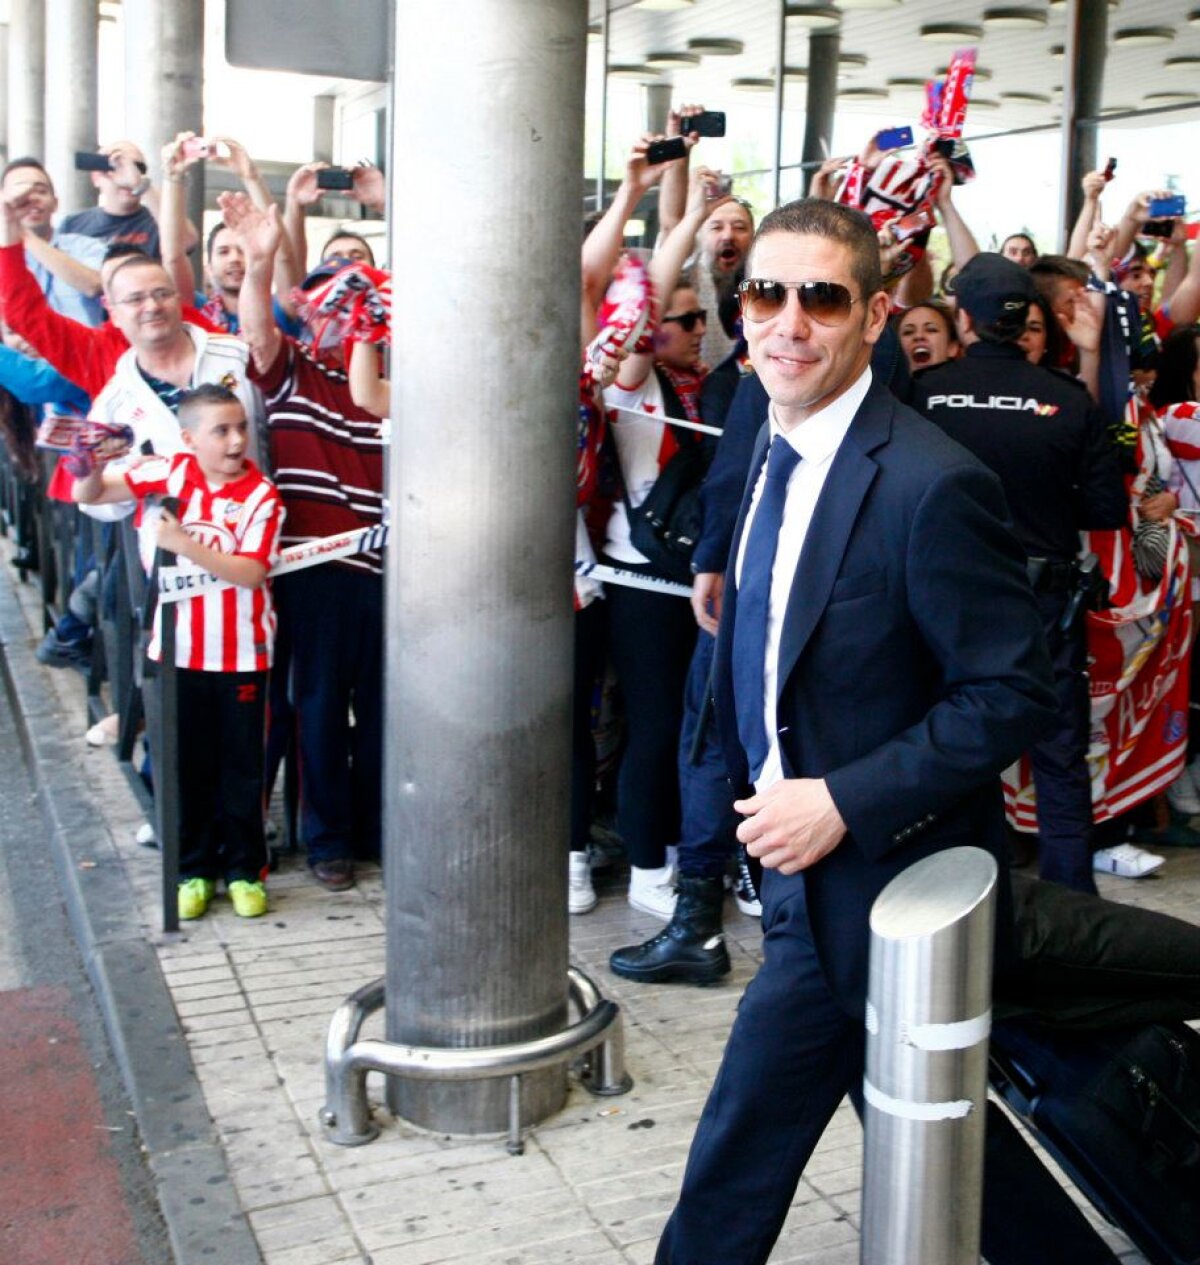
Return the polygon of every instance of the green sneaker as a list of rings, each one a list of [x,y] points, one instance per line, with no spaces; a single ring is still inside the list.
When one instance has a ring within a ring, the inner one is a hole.
[[[178,884],[178,915],[181,920],[195,920],[203,916],[215,894],[215,885],[213,881],[201,878],[192,878]]]
[[[250,918],[262,916],[267,912],[268,906],[264,883],[256,881],[236,880],[228,884],[227,891],[235,912],[239,917]]]

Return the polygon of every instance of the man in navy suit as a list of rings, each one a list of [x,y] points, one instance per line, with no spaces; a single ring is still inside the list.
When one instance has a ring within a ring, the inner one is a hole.
[[[808,1157],[844,1094],[862,1085],[869,909],[890,879],[923,856],[963,843],[987,848],[1003,866],[1004,826],[999,774],[1053,722],[1054,694],[1037,609],[996,476],[872,379],[868,361],[889,317],[875,234],[864,215],[831,203],[806,199],[772,212],[758,230],[740,291],[751,360],[771,399],[767,428],[759,438],[724,583],[708,596],[719,619],[716,683],[717,714],[732,780],[740,788],[738,837],[763,864],[764,962],[741,1002],[722,1066],[694,1138],[680,1198],[658,1249],[659,1265],[748,1265],[768,1259]],[[998,924],[1006,926],[1006,880]]]

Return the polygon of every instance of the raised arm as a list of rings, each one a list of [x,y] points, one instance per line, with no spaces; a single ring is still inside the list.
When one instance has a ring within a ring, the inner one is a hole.
[[[704,112],[703,105],[685,105],[676,110],[670,110],[665,133],[668,138],[683,135],[689,154],[682,159],[666,164],[660,188],[658,203],[659,237],[656,245],[660,245],[685,213],[688,193],[688,168],[690,153],[700,139],[696,133],[683,134],[682,120]]]
[[[1091,229],[1100,217],[1100,198],[1108,182],[1104,171],[1093,171],[1086,174],[1082,180],[1083,201],[1078,216],[1071,233],[1066,253],[1070,258],[1084,260],[1089,250],[1088,242]]]
[[[1182,278],[1172,291],[1167,292],[1166,308],[1171,321],[1178,326],[1194,324],[1200,319],[1200,249],[1193,249],[1185,272]],[[1179,244],[1174,253],[1182,259],[1186,258],[1187,244]]]
[[[979,252],[978,243],[953,202],[953,173],[949,162],[944,156],[934,155],[929,160],[929,166],[934,175],[934,201],[946,231],[953,262],[960,269]]]
[[[708,196],[717,186],[721,174],[701,165],[693,171],[689,179],[688,199],[684,214],[653,256],[648,268],[649,277],[663,311],[678,282],[683,265],[693,250],[697,233],[710,214],[730,199],[730,195]],[[653,353],[630,354],[621,366],[616,385],[625,389],[632,389],[644,381],[652,366]]]
[[[241,182],[253,205],[264,212],[274,204],[274,199],[254,160],[242,144],[231,137],[212,137],[214,145],[225,148],[225,153],[218,151],[209,157],[210,164],[232,171]],[[273,281],[276,297],[288,296],[304,277],[304,269],[301,262],[297,260],[291,236],[285,231],[275,258]],[[290,296],[287,301],[290,306]]]
[[[377,417],[384,418],[390,414],[390,381],[381,375],[382,359],[379,344],[355,341],[351,345],[348,373],[348,383],[353,403]]]
[[[30,255],[45,267],[58,279],[88,297],[97,297],[102,289],[99,271],[80,262],[35,234],[30,233],[25,235],[24,244]]]
[[[583,243],[581,257],[583,289],[582,298],[582,341],[585,346],[595,334],[595,314],[607,288],[623,245],[625,227],[644,194],[664,175],[664,165],[649,166],[645,158],[646,148],[655,137],[647,132],[633,147],[627,160],[625,175],[609,207]]]
[[[1130,203],[1121,219],[1116,226],[1116,238],[1113,245],[1113,257],[1119,260],[1125,257],[1134,241],[1150,218],[1149,209],[1151,201],[1172,196],[1168,190],[1150,190],[1138,194]]]
[[[164,146],[162,153],[163,186],[157,214],[162,262],[180,295],[190,303],[196,289],[195,276],[188,254],[185,207],[188,172],[200,159],[187,153],[188,142],[196,139],[195,132],[183,131]]]
[[[279,248],[282,232],[278,207],[272,204],[265,212],[254,206],[246,193],[224,193],[217,199],[225,224],[237,237],[245,256],[245,274],[239,296],[240,336],[249,346],[257,369],[264,374],[276,361],[283,337],[276,323],[271,301],[271,286],[275,255]]]

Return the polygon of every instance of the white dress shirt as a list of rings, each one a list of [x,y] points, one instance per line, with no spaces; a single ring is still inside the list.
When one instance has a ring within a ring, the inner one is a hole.
[[[778,739],[777,700],[779,651],[783,624],[795,576],[808,530],[834,457],[871,385],[872,377],[869,365],[851,387],[833,402],[786,433],[778,425],[773,402],[768,411],[770,439],[780,434],[802,458],[789,477],[784,513],[773,564],[767,619],[766,652],[763,668],[764,723],[768,742],[768,755],[755,785],[760,793],[784,777]],[[743,557],[765,479],[767,461],[763,461],[739,543],[735,575],[740,584]]]

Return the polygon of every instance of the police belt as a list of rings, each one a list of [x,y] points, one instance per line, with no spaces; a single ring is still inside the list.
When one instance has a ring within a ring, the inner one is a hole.
[[[1029,581],[1035,593],[1042,594],[1067,593],[1073,588],[1079,571],[1078,563],[1073,560],[1062,561],[1049,559],[1042,557],[1029,557],[1026,564]]]

